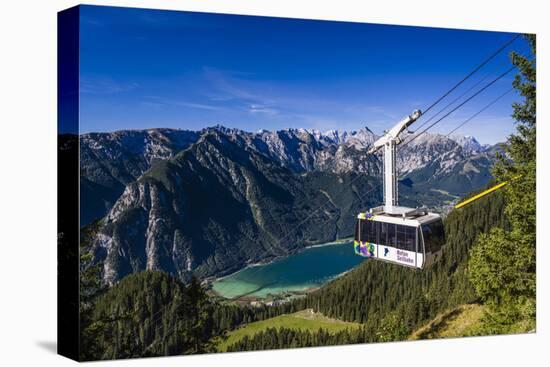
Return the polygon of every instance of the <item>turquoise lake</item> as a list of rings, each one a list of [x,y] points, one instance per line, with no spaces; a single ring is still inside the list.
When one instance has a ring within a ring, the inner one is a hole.
[[[318,287],[360,264],[365,258],[355,255],[352,241],[343,243],[332,243],[317,247],[308,248],[299,253],[269,264],[253,266],[213,282],[213,291],[226,298],[233,298],[246,295],[262,298],[270,294],[277,294],[288,291],[301,291]]]

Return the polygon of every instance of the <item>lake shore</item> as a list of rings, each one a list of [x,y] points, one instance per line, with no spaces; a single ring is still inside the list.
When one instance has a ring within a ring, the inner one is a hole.
[[[329,242],[320,244],[312,245],[307,246],[283,256],[278,256],[271,259],[254,263],[248,264],[244,267],[232,273],[227,274],[220,277],[212,277],[205,279],[206,283],[209,285],[213,284],[213,283],[235,275],[248,269],[253,268],[259,266],[266,266],[285,259],[289,257],[300,253],[306,250],[314,248],[318,248],[335,245],[342,245],[347,243],[353,241],[353,237],[346,237]]]
[[[327,283],[343,275],[360,263],[353,251],[347,251],[347,246],[353,241],[348,237],[325,243],[313,245],[302,248],[287,255],[248,265],[237,271],[210,281],[210,292],[215,296],[233,301],[246,299],[250,301],[281,300],[288,296],[297,296],[304,295],[318,289]]]

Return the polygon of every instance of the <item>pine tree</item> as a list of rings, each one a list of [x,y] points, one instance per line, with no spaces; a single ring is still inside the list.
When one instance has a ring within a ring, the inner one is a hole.
[[[103,351],[102,344],[109,341],[112,329],[112,322],[107,318],[99,319],[94,319],[93,315],[93,311],[97,298],[107,290],[106,286],[101,282],[101,265],[93,263],[93,255],[90,249],[89,239],[92,238],[99,227],[99,222],[94,222],[86,227],[82,232],[80,246],[80,279],[79,288],[80,304],[79,310],[81,335],[80,356],[81,360],[90,360],[101,359],[103,356]]]
[[[513,82],[513,86],[523,98],[522,102],[513,104],[513,117],[516,122],[517,132],[510,136],[505,148],[510,158],[502,157],[494,166],[493,174],[498,181],[511,181],[506,189],[507,203],[505,211],[512,225],[512,230],[520,231],[534,243],[535,238],[536,214],[536,88],[536,59],[523,56],[513,52],[511,56],[512,62],[519,70]],[[533,55],[536,55],[536,40],[535,35],[525,35],[526,39],[530,44]]]
[[[520,70],[513,82],[513,86],[523,98],[522,103],[513,103],[513,116],[517,125],[517,132],[510,136],[505,148],[508,157],[501,156],[493,170],[493,174],[497,180],[509,182],[504,191],[506,203],[504,211],[510,225],[509,230],[494,228],[487,234],[479,236],[471,253],[469,264],[469,277],[482,301],[488,305],[488,311],[484,318],[484,324],[477,333],[482,334],[492,334],[519,331],[527,331],[534,326],[535,321],[536,219],[536,76],[535,59],[512,52],[511,56],[512,62]],[[534,35],[525,35],[535,56],[536,52],[536,40]]]
[[[214,351],[213,337],[214,335],[214,322],[213,318],[214,306],[210,301],[208,296],[200,284],[199,280],[194,276],[186,288],[184,296],[184,300],[177,312],[179,318],[185,320],[182,324],[181,331],[182,337],[184,341],[183,348],[183,354],[189,354],[205,353]]]

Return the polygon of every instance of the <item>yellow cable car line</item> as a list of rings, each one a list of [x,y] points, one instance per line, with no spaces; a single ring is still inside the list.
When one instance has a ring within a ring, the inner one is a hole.
[[[510,181],[505,181],[494,186],[470,198],[454,206],[456,207],[453,208],[458,209],[469,204],[474,201],[491,193],[505,186],[511,182],[521,177],[521,175],[519,175],[511,179]]]
[[[453,208],[458,209],[474,201],[491,193],[501,188],[509,183],[509,181],[506,181],[496,185],[491,188],[480,193],[458,204]]]

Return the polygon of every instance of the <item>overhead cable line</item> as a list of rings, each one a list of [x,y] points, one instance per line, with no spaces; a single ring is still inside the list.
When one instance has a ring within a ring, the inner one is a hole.
[[[439,103],[446,97],[455,90],[463,83],[467,80],[483,67],[487,64],[494,58],[511,44],[518,38],[522,35],[518,34],[508,41],[492,54],[484,61],[473,70],[454,86],[433,103],[427,108],[423,112],[424,115]]]
[[[506,95],[515,89],[512,87],[504,93],[500,95],[473,115],[461,123],[447,134],[446,137],[447,137],[463,126],[477,116],[493,105]]]
[[[420,129],[430,122],[455,103],[476,87],[486,80],[490,75],[491,74],[487,74],[486,76],[481,79],[469,88],[464,92],[450,102],[444,107],[437,112],[436,114],[432,115],[429,119],[425,121],[417,127],[416,127],[415,131],[420,131]],[[409,138],[411,136],[407,136],[405,139]]]
[[[475,93],[469,97],[450,111],[430,125],[418,134],[411,139],[401,145],[401,149],[425,133],[430,129],[437,124],[464,105],[483,92],[499,80],[508,74],[516,68],[516,66],[513,66],[501,74]]]

